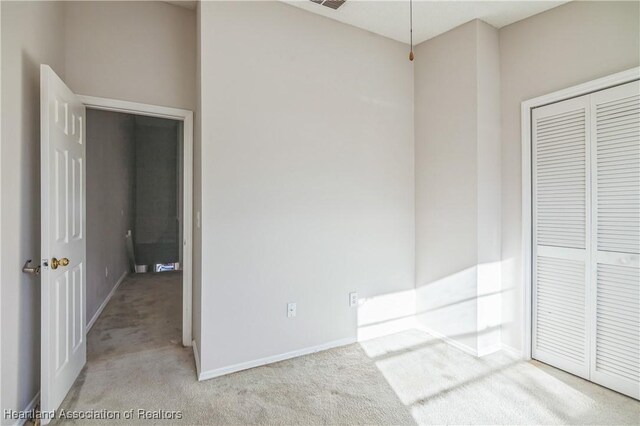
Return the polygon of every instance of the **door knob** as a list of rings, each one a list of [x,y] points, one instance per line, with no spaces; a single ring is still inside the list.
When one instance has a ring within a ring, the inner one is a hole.
[[[54,257],[54,258],[51,259],[51,268],[55,270],[56,268],[57,270],[58,266],[67,266],[69,263],[69,259],[65,258],[58,259]]]

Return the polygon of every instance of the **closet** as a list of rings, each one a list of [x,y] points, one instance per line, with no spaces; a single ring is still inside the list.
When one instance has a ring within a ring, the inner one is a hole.
[[[536,359],[635,398],[640,398],[640,81],[626,84],[537,108],[532,111],[533,255],[532,357]]]

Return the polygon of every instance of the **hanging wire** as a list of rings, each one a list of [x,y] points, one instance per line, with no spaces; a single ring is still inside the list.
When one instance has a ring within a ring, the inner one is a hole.
[[[412,61],[414,60],[413,45],[413,36],[412,38],[413,32],[413,21],[412,4],[412,0],[408,0],[410,1],[410,47],[409,60]]]

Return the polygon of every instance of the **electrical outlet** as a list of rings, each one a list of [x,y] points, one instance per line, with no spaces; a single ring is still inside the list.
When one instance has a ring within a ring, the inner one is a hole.
[[[358,300],[358,293],[354,292],[350,293],[349,294],[349,305],[350,307],[354,307],[357,306]]]
[[[287,317],[290,318],[295,317],[297,312],[297,308],[296,303],[288,303],[287,306]]]

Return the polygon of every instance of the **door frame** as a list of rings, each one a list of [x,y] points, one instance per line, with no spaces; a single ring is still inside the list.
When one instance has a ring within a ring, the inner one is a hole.
[[[532,113],[533,109],[623,84],[640,79],[640,67],[635,67],[628,70],[613,74],[521,102],[521,133],[522,205],[521,232],[522,236],[522,277],[524,285],[523,298],[523,326],[522,357],[529,361],[532,357],[532,317],[533,313],[532,304],[533,297],[532,278],[532,222],[533,218],[532,205],[532,143],[531,139],[532,133]]]
[[[87,108],[91,109],[147,116],[174,120],[183,122],[183,242],[183,263],[182,344],[186,347],[192,345],[192,308],[193,264],[193,137],[193,112],[189,110],[99,97],[81,95],[77,95],[80,100]]]

